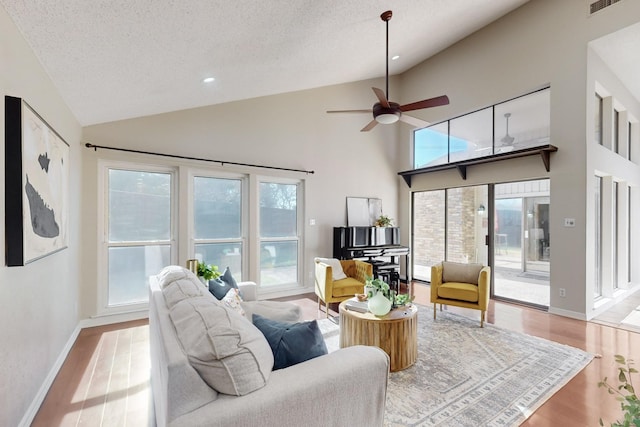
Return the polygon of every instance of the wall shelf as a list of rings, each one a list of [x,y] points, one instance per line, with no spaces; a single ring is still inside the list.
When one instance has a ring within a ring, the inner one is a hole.
[[[463,180],[466,180],[467,174],[467,167],[480,164],[492,163],[498,161],[536,155],[540,155],[545,167],[546,171],[550,172],[550,153],[558,150],[557,146],[549,145],[543,145],[519,150],[496,154],[480,158],[469,159],[456,162],[427,167],[400,172],[397,174],[403,177],[408,186],[411,187],[411,181],[413,176],[433,172],[452,169],[457,169]]]

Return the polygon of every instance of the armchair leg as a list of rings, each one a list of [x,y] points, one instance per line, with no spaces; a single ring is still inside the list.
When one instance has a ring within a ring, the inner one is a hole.
[[[437,305],[438,304],[434,303],[434,310],[433,317],[434,315],[434,320],[436,319]]]
[[[483,309],[481,312],[481,321],[480,323],[482,329],[483,327],[483,326],[485,318],[485,312]]]

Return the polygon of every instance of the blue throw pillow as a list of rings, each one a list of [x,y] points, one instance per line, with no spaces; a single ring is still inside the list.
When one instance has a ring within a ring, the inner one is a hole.
[[[265,318],[253,313],[253,323],[264,335],[268,342],[273,352],[274,358],[274,370],[285,368],[328,353],[327,348],[319,328],[316,320],[307,322],[293,323],[289,323],[277,321]]]
[[[210,280],[208,284],[209,290],[218,300],[222,300],[226,295],[230,289],[234,288],[238,289],[237,284],[230,271],[229,267],[226,268],[224,272],[218,279]]]

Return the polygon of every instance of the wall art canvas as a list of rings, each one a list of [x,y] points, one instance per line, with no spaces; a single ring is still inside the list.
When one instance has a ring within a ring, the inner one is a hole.
[[[68,246],[69,200],[69,146],[58,133],[21,98],[5,96],[5,148],[6,260],[7,266],[21,266],[63,249]]]

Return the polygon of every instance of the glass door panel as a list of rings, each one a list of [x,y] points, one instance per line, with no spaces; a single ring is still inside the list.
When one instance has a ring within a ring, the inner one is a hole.
[[[495,297],[508,299],[541,306],[549,306],[549,279],[551,248],[549,225],[550,193],[549,180],[541,180],[499,184],[495,184],[494,217],[494,276],[493,293]]]
[[[431,266],[445,259],[445,189],[413,193],[413,238],[412,247],[413,277],[418,280],[431,281]]]
[[[488,219],[486,206],[488,206],[487,186],[476,186],[455,188],[447,190],[447,246],[446,259],[449,261],[465,263],[480,263],[487,266],[487,245]]]

